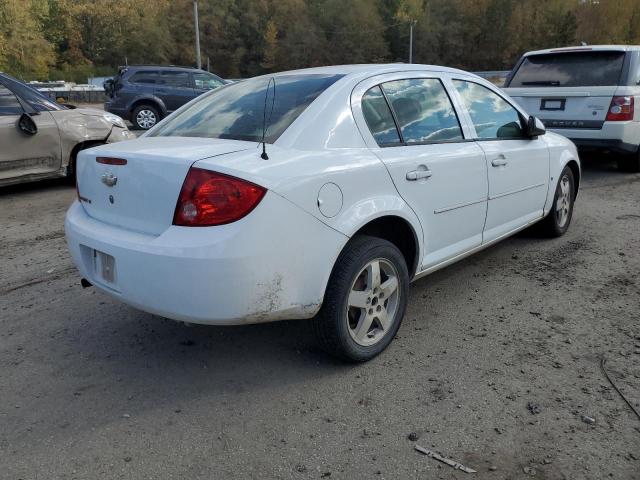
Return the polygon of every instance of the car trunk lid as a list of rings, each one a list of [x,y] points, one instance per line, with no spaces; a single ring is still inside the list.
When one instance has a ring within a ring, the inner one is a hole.
[[[232,140],[168,137],[150,137],[137,140],[106,145],[80,152],[77,164],[77,181],[79,198],[88,215],[100,221],[147,234],[159,235],[171,225],[178,195],[189,168],[196,161],[240,151],[255,147],[256,143]]]
[[[597,87],[548,87],[526,88],[506,88],[507,93],[530,114],[540,118],[548,128],[601,128],[605,120],[613,97],[617,91],[617,86],[599,86]]]

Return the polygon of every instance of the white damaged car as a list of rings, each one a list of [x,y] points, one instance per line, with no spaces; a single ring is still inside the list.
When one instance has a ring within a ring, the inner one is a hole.
[[[138,139],[79,152],[77,167],[78,198],[67,213],[65,225],[69,249],[84,280],[117,299],[142,310],[181,321],[208,324],[244,324],[286,319],[309,319],[322,345],[331,353],[354,362],[368,360],[386,348],[398,330],[406,308],[410,282],[535,224],[550,237],[564,234],[569,227],[581,173],[576,147],[566,138],[549,132],[492,84],[464,71],[434,66],[394,64],[323,67],[259,77],[226,86],[193,100]]]

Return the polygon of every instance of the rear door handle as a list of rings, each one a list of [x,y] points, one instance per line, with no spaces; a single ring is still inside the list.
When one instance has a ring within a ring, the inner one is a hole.
[[[426,179],[431,177],[433,173],[429,170],[415,170],[413,171],[407,172],[406,177],[407,181],[415,181],[419,179]]]
[[[508,164],[508,162],[505,157],[505,156],[502,154],[492,160],[492,166],[497,167],[504,166]]]

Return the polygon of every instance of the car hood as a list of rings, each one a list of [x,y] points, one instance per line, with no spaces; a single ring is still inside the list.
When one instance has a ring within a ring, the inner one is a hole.
[[[50,112],[54,118],[62,134],[70,135],[74,138],[83,139],[102,139],[107,137],[111,131],[113,124],[103,117],[105,112],[96,109],[84,108],[79,109],[69,109],[54,111]]]

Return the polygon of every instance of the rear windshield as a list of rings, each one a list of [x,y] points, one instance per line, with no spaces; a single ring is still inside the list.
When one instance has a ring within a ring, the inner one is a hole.
[[[199,137],[257,141],[262,139],[266,105],[267,128],[264,139],[268,143],[273,143],[314,100],[326,89],[344,75],[305,74],[303,75],[287,75],[250,79],[222,87],[203,97],[176,115],[169,118],[154,131],[150,132],[149,136],[170,136]]]
[[[588,52],[568,52],[528,56],[523,61],[510,82],[509,87],[572,87],[595,86],[612,86],[617,85],[620,79],[625,53],[617,51],[590,51]]]

